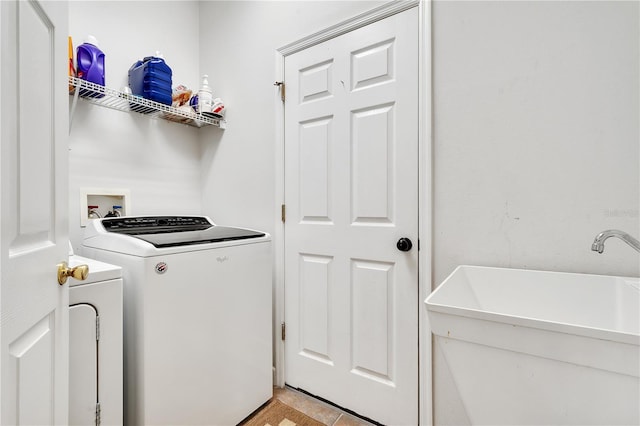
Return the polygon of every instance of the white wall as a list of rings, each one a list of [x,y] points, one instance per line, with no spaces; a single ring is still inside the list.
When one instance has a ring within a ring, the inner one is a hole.
[[[618,240],[608,240],[601,256],[589,250],[595,235],[606,228],[620,228],[640,238],[639,212],[640,199],[639,64],[639,2],[446,2],[433,3],[434,139],[434,284],[439,284],[458,264],[470,264],[636,276],[640,274],[639,254]],[[434,407],[436,424],[469,424],[437,345],[434,349]]]
[[[210,74],[215,97],[220,96],[228,106],[227,118],[228,128],[220,138],[203,144],[202,170],[203,210],[220,223],[258,228],[273,233],[275,222],[275,109],[278,93],[275,83],[275,52],[280,47],[384,3],[379,1],[217,1],[201,3],[200,24],[201,32],[200,57],[202,73]]]
[[[131,191],[131,214],[201,213],[200,168],[201,144],[199,140],[203,130],[158,120],[151,120],[138,114],[129,114],[94,106],[79,99],[70,134],[69,172],[70,184],[70,237],[75,250],[80,252],[81,236],[79,209],[79,191],[81,187],[127,188]],[[193,88],[199,84],[199,55],[198,2],[186,1],[139,2],[129,1],[70,1],[69,6],[69,30],[75,46],[82,43],[87,34],[94,35],[105,53],[106,87],[120,89],[127,84],[128,69],[137,60],[161,50],[168,65],[172,68],[174,85],[181,83]]]
[[[608,228],[620,228],[640,238],[639,203],[640,192],[639,69],[639,2],[437,2],[433,4],[434,82],[434,284],[440,283],[458,264],[469,264],[639,276],[640,270],[639,254],[619,241],[608,240],[604,254],[598,255],[589,249],[596,234]]]

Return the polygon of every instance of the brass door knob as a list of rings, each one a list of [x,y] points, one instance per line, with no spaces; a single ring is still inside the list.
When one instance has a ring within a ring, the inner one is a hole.
[[[67,262],[64,261],[57,265],[58,269],[57,275],[59,284],[62,285],[67,282],[68,277],[72,277],[78,280],[84,280],[87,278],[89,271],[88,265],[79,265],[73,268],[69,268]]]

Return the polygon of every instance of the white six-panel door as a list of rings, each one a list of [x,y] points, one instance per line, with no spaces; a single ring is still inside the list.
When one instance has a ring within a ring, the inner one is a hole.
[[[28,424],[50,425],[67,424],[68,412],[68,287],[58,285],[56,264],[68,258],[68,234],[67,199],[68,183],[67,160],[68,105],[67,82],[67,3],[62,1],[0,1],[1,60],[0,81],[1,102],[0,111],[0,189],[0,274],[1,278],[0,371],[0,420],[3,425]]]
[[[285,60],[286,101],[285,106],[285,314],[287,334],[285,344],[285,379],[287,383],[385,424],[418,424],[418,9],[414,8],[288,56]],[[395,245],[400,238],[409,238],[414,244],[410,251],[400,251]]]

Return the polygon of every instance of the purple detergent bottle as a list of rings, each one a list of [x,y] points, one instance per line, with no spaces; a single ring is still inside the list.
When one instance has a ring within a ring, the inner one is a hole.
[[[77,77],[92,83],[103,86],[105,85],[105,68],[104,64],[105,54],[99,49],[97,40],[94,36],[88,35],[84,43],[77,47]],[[80,91],[80,96],[89,97],[94,97],[99,98],[105,95],[88,89],[84,89]]]

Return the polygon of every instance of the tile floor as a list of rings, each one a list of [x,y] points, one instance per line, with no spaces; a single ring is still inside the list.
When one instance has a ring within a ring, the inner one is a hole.
[[[278,399],[282,402],[314,419],[323,423],[328,426],[373,426],[371,423],[346,413],[339,409],[289,387],[280,388],[274,387],[274,397]]]

